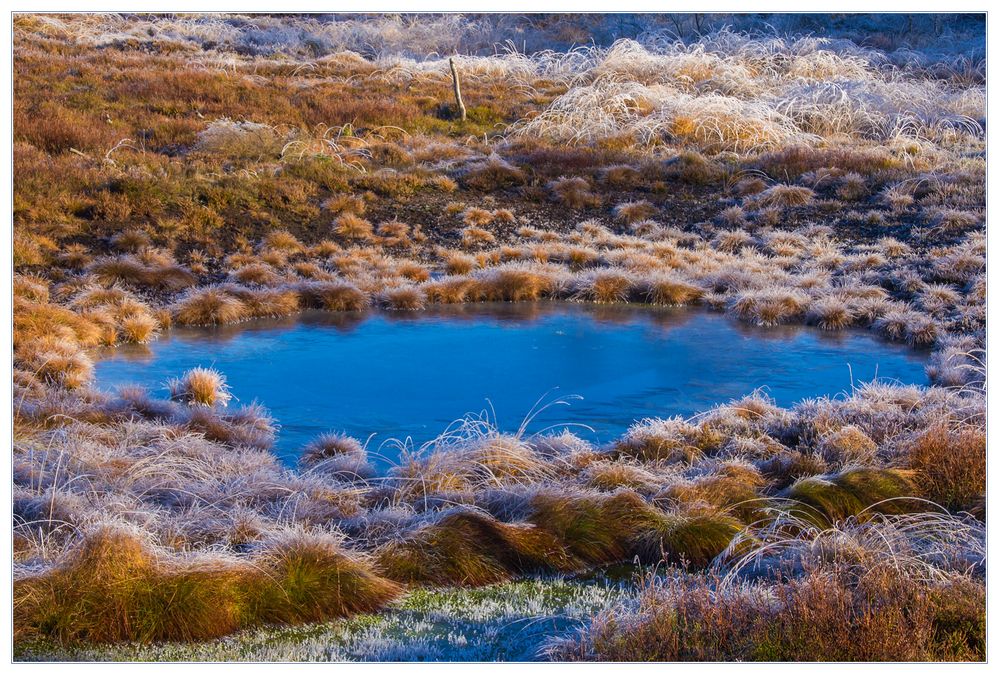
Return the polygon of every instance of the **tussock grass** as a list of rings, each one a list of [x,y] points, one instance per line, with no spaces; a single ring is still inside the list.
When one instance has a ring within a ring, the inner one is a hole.
[[[533,525],[503,523],[479,511],[459,507],[441,513],[429,522],[418,525],[412,532],[402,533],[396,541],[389,542],[378,550],[377,559],[389,578],[411,584],[416,583],[434,586],[466,585],[479,586],[506,580],[520,573],[541,570],[571,571],[579,568],[579,564],[552,535]]]
[[[799,186],[783,185],[775,185],[750,198],[745,201],[746,206],[753,209],[761,209],[773,207],[782,208],[804,206],[809,204],[815,197],[814,193],[811,189]]]
[[[775,288],[745,291],[736,296],[730,304],[730,311],[743,320],[764,326],[773,326],[788,322],[803,314],[808,302],[807,296],[795,290]]]
[[[635,284],[634,279],[627,274],[615,271],[601,271],[592,272],[577,280],[573,298],[582,299],[600,303],[614,303],[628,301]]]
[[[251,264],[242,266],[230,273],[230,278],[234,281],[244,284],[256,284],[264,286],[270,286],[275,285],[281,281],[281,276],[269,265],[261,263]]]
[[[267,577],[254,602],[253,613],[266,623],[298,623],[322,621],[380,608],[400,594],[400,587],[376,574],[364,557],[344,550],[339,539],[329,534],[291,531],[277,534],[259,544],[255,562],[264,567]]]
[[[304,469],[347,480],[366,479],[374,476],[374,470],[368,462],[366,448],[356,439],[341,433],[327,433],[321,435],[304,447],[298,461],[298,465]]]
[[[168,291],[177,291],[194,285],[197,281],[196,276],[183,266],[170,262],[163,262],[148,264],[134,257],[125,256],[117,258],[108,258],[94,262],[86,269],[99,279],[108,283],[119,282],[136,286]]]
[[[641,597],[637,609],[622,616],[612,610],[603,612],[575,639],[553,644],[549,655],[560,660],[653,661],[855,661],[981,660],[984,656],[982,586],[962,578],[927,584],[914,583],[888,571],[857,584],[834,568],[777,585],[751,582],[717,592],[712,577],[676,574],[651,582]]]
[[[540,299],[553,292],[554,280],[551,276],[529,267],[504,266],[472,273],[475,284],[470,294],[474,299],[489,301],[532,301]]]
[[[985,494],[985,464],[986,454],[985,437],[979,429],[971,428],[950,429],[944,422],[924,431],[907,443],[905,448],[907,465],[918,472],[918,480],[926,497],[952,510],[973,510]]]
[[[476,283],[470,278],[463,276],[447,276],[423,285],[422,289],[430,302],[445,304],[459,304],[467,301],[469,297],[475,293]]]
[[[841,330],[850,326],[855,320],[855,316],[851,307],[843,299],[836,297],[826,297],[817,300],[809,306],[806,315],[806,320],[825,330]]]
[[[657,211],[652,203],[644,201],[622,203],[615,206],[613,211],[615,218],[627,224],[632,224],[640,221],[647,220],[656,216]]]
[[[182,377],[170,381],[169,386],[171,399],[193,405],[212,407],[217,405],[226,406],[232,397],[226,384],[225,377],[215,369],[198,367],[186,372]]]
[[[491,232],[480,227],[472,226],[462,229],[462,245],[466,248],[474,248],[483,245],[495,243],[495,237]]]
[[[249,311],[244,303],[218,286],[211,286],[203,288],[191,290],[180,298],[174,307],[173,318],[179,325],[220,325],[234,323],[244,320],[249,317]]]
[[[673,274],[667,273],[658,273],[641,278],[638,282],[638,292],[648,303],[656,305],[673,306],[682,306],[698,302],[703,298],[704,292],[701,288],[694,284]]]
[[[121,323],[121,329],[127,341],[140,344],[144,344],[150,342],[156,338],[160,331],[160,324],[154,317],[144,314],[136,314],[123,319]]]
[[[347,281],[334,280],[336,281],[316,281],[299,284],[296,288],[304,306],[321,308],[331,311],[358,311],[367,308],[370,304],[370,297],[355,285]]]
[[[286,288],[250,288],[232,284],[225,284],[222,289],[243,304],[248,318],[271,317],[287,316],[298,311],[300,307],[300,300],[299,295],[294,289]]]
[[[631,426],[626,433],[617,443],[617,450],[625,455],[644,460],[652,460],[670,462],[692,462],[704,453],[702,429],[678,417],[666,419],[651,418],[642,420]]]
[[[853,468],[834,475],[812,477],[801,479],[783,492],[782,496],[796,503],[789,508],[802,510],[802,518],[832,523],[860,514],[869,509],[873,512],[902,513],[919,508],[923,505],[904,499],[920,495],[913,472],[897,469]]]
[[[402,286],[384,291],[380,296],[380,304],[387,309],[392,310],[415,311],[425,308],[426,296],[422,289],[414,286]]]
[[[337,218],[334,224],[335,230],[338,235],[347,239],[358,240],[367,240],[373,235],[373,225],[368,221],[352,213],[344,213]]]
[[[568,177],[563,176],[548,185],[556,200],[572,209],[580,209],[599,206],[602,201],[599,196],[592,192],[590,183],[580,176]]]
[[[398,587],[373,573],[363,560],[349,556],[331,536],[298,532],[275,536],[261,542],[252,563],[215,556],[177,558],[150,545],[139,533],[121,526],[109,525],[95,528],[64,563],[44,575],[18,580],[15,589],[15,604],[20,635],[44,635],[63,641],[87,640],[92,642],[202,640],[222,635],[255,623],[299,623],[340,617],[382,606],[400,593]]]

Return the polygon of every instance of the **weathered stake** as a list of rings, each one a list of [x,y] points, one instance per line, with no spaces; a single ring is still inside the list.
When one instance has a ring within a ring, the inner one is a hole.
[[[458,72],[453,58],[449,58],[449,63],[453,81],[454,94],[458,111],[461,121],[465,121],[467,116],[466,109],[461,96],[460,81]]]

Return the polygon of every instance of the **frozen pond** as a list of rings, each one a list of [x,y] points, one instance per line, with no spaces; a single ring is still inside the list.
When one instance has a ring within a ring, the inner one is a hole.
[[[282,319],[256,321],[219,328],[174,328],[150,346],[129,345],[107,351],[97,365],[97,383],[106,390],[125,383],[145,384],[154,394],[165,396],[165,381],[195,366],[214,367],[224,373],[237,401],[264,403],[281,425],[275,451],[290,464],[306,442],[325,431],[344,431],[363,440],[374,434],[367,448],[375,456],[385,439],[412,437],[416,444],[431,439],[462,414],[494,409],[502,430],[515,430],[539,398],[579,395],[582,399],[549,408],[530,425],[532,431],[574,423],[589,425],[573,431],[598,442],[614,440],[635,420],[652,416],[689,415],[763,387],[782,406],[804,398],[848,392],[853,384],[879,378],[926,385],[925,353],[885,342],[864,331],[827,332],[801,327],[755,328],[705,310],[544,303],[446,306],[418,313],[307,313]]]

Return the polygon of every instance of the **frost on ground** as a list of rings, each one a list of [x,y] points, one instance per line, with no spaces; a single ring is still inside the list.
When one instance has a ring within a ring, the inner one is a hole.
[[[544,646],[554,638],[572,636],[593,614],[632,599],[637,590],[629,584],[615,584],[608,582],[578,582],[559,579],[534,579],[499,584],[477,589],[415,590],[389,610],[376,614],[363,614],[344,620],[314,625],[259,628],[203,643],[125,644],[110,646],[63,647],[43,642],[25,645],[16,656],[17,660],[106,661],[524,661],[542,659]]]

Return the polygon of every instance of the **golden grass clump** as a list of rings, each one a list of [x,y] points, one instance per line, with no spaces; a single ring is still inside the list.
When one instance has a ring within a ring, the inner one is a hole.
[[[122,526],[106,525],[91,530],[63,563],[49,572],[20,579],[14,585],[15,626],[22,637],[47,636],[63,642],[86,641],[92,643],[208,639],[232,632],[242,627],[248,589],[243,583],[244,570],[224,559],[171,559],[151,545],[139,534]]]
[[[495,235],[489,231],[479,227],[469,226],[462,229],[462,245],[466,248],[472,248],[483,245],[495,243]]]
[[[668,306],[683,306],[698,302],[704,295],[704,291],[699,287],[676,275],[664,272],[660,272],[642,277],[637,284],[639,295],[650,304]]]
[[[164,291],[178,291],[197,284],[197,277],[189,270],[179,264],[161,261],[148,264],[133,256],[103,258],[90,265],[87,270],[101,281],[107,283],[119,282],[135,286],[146,287]]]
[[[702,456],[702,429],[678,417],[668,419],[652,418],[642,420],[632,425],[617,443],[616,449],[624,455],[647,461],[680,462],[690,463]]]
[[[483,301],[507,301],[514,302],[539,300],[553,289],[553,280],[548,275],[528,268],[510,267],[499,267],[478,272],[474,276],[475,285],[470,292],[470,296]]]
[[[573,209],[579,209],[600,206],[602,199],[592,192],[590,183],[584,178],[577,176],[575,177],[562,177],[549,183],[548,187],[554,195],[557,201]]]
[[[232,397],[223,374],[212,368],[197,367],[188,371],[182,377],[173,379],[168,383],[171,399],[191,405],[197,405],[209,407],[220,406],[226,406]]]
[[[445,268],[448,274],[457,275],[467,274],[475,268],[476,264],[475,258],[471,256],[458,251],[445,251],[442,256],[444,260]]]
[[[66,244],[56,258],[57,263],[63,267],[77,271],[83,270],[93,261],[93,257],[87,247],[82,244]]]
[[[638,463],[632,462],[620,461],[596,461],[585,467],[582,476],[585,485],[601,491],[613,492],[620,488],[627,488],[643,494],[656,491],[659,481],[657,476]]]
[[[668,513],[653,521],[656,525],[639,535],[637,548],[640,559],[647,564],[655,564],[661,561],[674,564],[686,564],[698,568],[706,567],[720,554],[725,551],[744,527],[736,518],[711,510],[686,514]]]
[[[378,575],[365,556],[357,552],[345,550],[339,538],[327,533],[298,530],[278,532],[259,543],[253,563],[262,567],[266,576],[251,607],[252,615],[262,622],[291,624],[324,621],[379,609],[399,595],[401,590],[398,585]]]
[[[70,309],[50,303],[35,303],[20,297],[14,297],[13,341],[15,350],[30,343],[35,339],[42,337],[66,339],[85,347],[98,345],[102,334],[98,325]]]
[[[644,562],[654,564],[664,559],[701,566],[706,565],[726,548],[741,529],[741,525],[732,518],[716,513],[688,514],[666,513],[646,502],[635,492],[622,490],[611,494],[568,494],[556,492],[542,492],[531,498],[529,521],[556,537],[572,555],[588,565],[608,564],[637,556]]]
[[[832,524],[860,514],[866,511],[870,514],[877,513],[904,513],[923,506],[915,501],[922,493],[918,490],[915,471],[897,469],[851,468],[837,474],[804,478],[795,483],[783,492],[781,496],[793,502],[787,508],[799,513],[800,517],[819,524]]]
[[[391,288],[384,291],[379,295],[380,304],[388,310],[413,311],[425,309],[426,301],[426,296],[424,292],[421,288],[414,286],[399,286],[401,287]]]
[[[127,252],[138,252],[151,246],[152,243],[148,235],[144,232],[132,229],[123,231],[115,235],[111,239],[111,245],[117,250]]]
[[[773,326],[785,323],[803,314],[808,303],[808,298],[800,292],[792,289],[774,288],[748,290],[740,293],[730,302],[730,310],[741,319],[763,326]]]
[[[270,286],[278,284],[282,280],[280,275],[269,265],[264,263],[253,263],[242,266],[230,273],[230,278],[235,281],[245,284],[255,284],[265,286]]]
[[[494,219],[494,214],[488,210],[477,207],[467,207],[460,215],[464,224],[469,227],[476,227],[480,228],[491,223]]]
[[[462,177],[462,181],[468,186],[481,191],[490,191],[523,185],[527,181],[527,176],[521,169],[494,155],[484,162],[470,166]]]
[[[336,233],[340,236],[348,239],[359,240],[366,240],[370,239],[373,233],[373,227],[370,222],[350,212],[341,214],[334,222],[334,228]]]
[[[636,546],[640,536],[652,530],[662,517],[662,512],[648,504],[635,492],[621,491],[608,495],[548,491],[539,493],[531,499],[529,521],[557,538],[571,554],[588,565],[599,565],[621,561],[637,553]]]
[[[904,444],[904,458],[908,466],[918,473],[918,481],[927,498],[953,511],[971,510],[986,493],[986,450],[985,435],[982,430],[970,427],[952,429],[942,422],[930,427]]]
[[[424,282],[429,280],[431,275],[429,270],[418,262],[410,260],[402,260],[397,266],[396,271],[403,277],[414,282]]]
[[[173,318],[179,325],[221,325],[235,323],[249,318],[249,310],[243,302],[218,286],[209,286],[190,290],[175,303],[173,310]]]
[[[143,344],[150,342],[158,336],[160,329],[160,325],[156,318],[147,314],[135,314],[124,318],[121,322],[121,331],[127,341],[132,343]]]
[[[175,555],[158,548],[129,527],[113,524],[94,526],[61,564],[49,571],[17,579],[14,589],[17,638],[48,637],[64,642],[148,642],[208,640],[260,623],[293,624],[328,620],[382,607],[400,594],[398,585],[377,575],[362,555],[345,551],[337,538],[327,534],[293,530],[278,531],[257,542],[249,559],[202,554]]]
[[[424,284],[422,288],[429,302],[444,304],[457,304],[466,302],[476,287],[476,282],[466,276],[447,276]]]
[[[341,280],[333,281],[316,281],[299,284],[297,288],[304,305],[329,311],[358,311],[366,309],[370,304],[370,299],[369,295],[350,282]]]
[[[243,303],[246,309],[247,316],[253,318],[286,316],[299,311],[300,301],[299,294],[292,288],[250,288],[232,284],[223,285],[225,291]]]
[[[411,229],[409,225],[403,222],[396,220],[380,223],[375,231],[385,246],[396,247],[404,247],[412,244],[412,240],[410,237]]]
[[[604,167],[601,172],[601,180],[608,185],[617,188],[633,187],[641,182],[641,173],[638,168],[625,164],[621,164]]]
[[[428,522],[421,523],[378,549],[376,553],[379,566],[389,578],[403,583],[436,586],[480,586],[510,579],[519,574],[537,571],[573,571],[581,566],[553,535],[529,523],[502,523],[486,513],[466,507],[446,510]]]
[[[805,317],[808,322],[825,330],[841,330],[850,326],[855,320],[855,314],[849,305],[841,298],[833,296],[816,299],[809,307]]]
[[[833,431],[828,432],[819,441],[817,450],[827,463],[835,466],[860,465],[873,465],[876,461],[879,446],[861,429],[853,425],[848,425]]]
[[[654,205],[647,201],[644,200],[640,201],[621,203],[614,207],[613,212],[615,218],[620,221],[626,224],[631,224],[653,218],[657,214],[657,210]]]
[[[656,494],[656,501],[665,500],[676,503],[688,511],[697,510],[718,511],[736,516],[746,523],[756,522],[762,515],[768,501],[759,495],[758,491],[766,482],[759,470],[752,466],[732,463],[721,466],[712,473],[689,480],[679,481],[669,485]]]
[[[75,341],[53,335],[40,335],[14,353],[17,360],[38,378],[45,382],[68,389],[78,389],[89,383],[93,375],[94,365],[92,360]]]
[[[811,203],[815,197],[814,191],[806,187],[778,184],[771,187],[758,194],[746,199],[744,203],[746,207],[756,210],[772,207],[784,208],[805,206]]]
[[[14,297],[22,298],[34,303],[48,303],[50,298],[49,287],[49,282],[43,278],[29,275],[18,274],[13,277],[12,285],[12,289]]]
[[[629,299],[630,295],[636,284],[635,279],[626,273],[610,270],[600,270],[588,274],[577,281],[574,297],[600,303],[608,303],[625,302]]]

